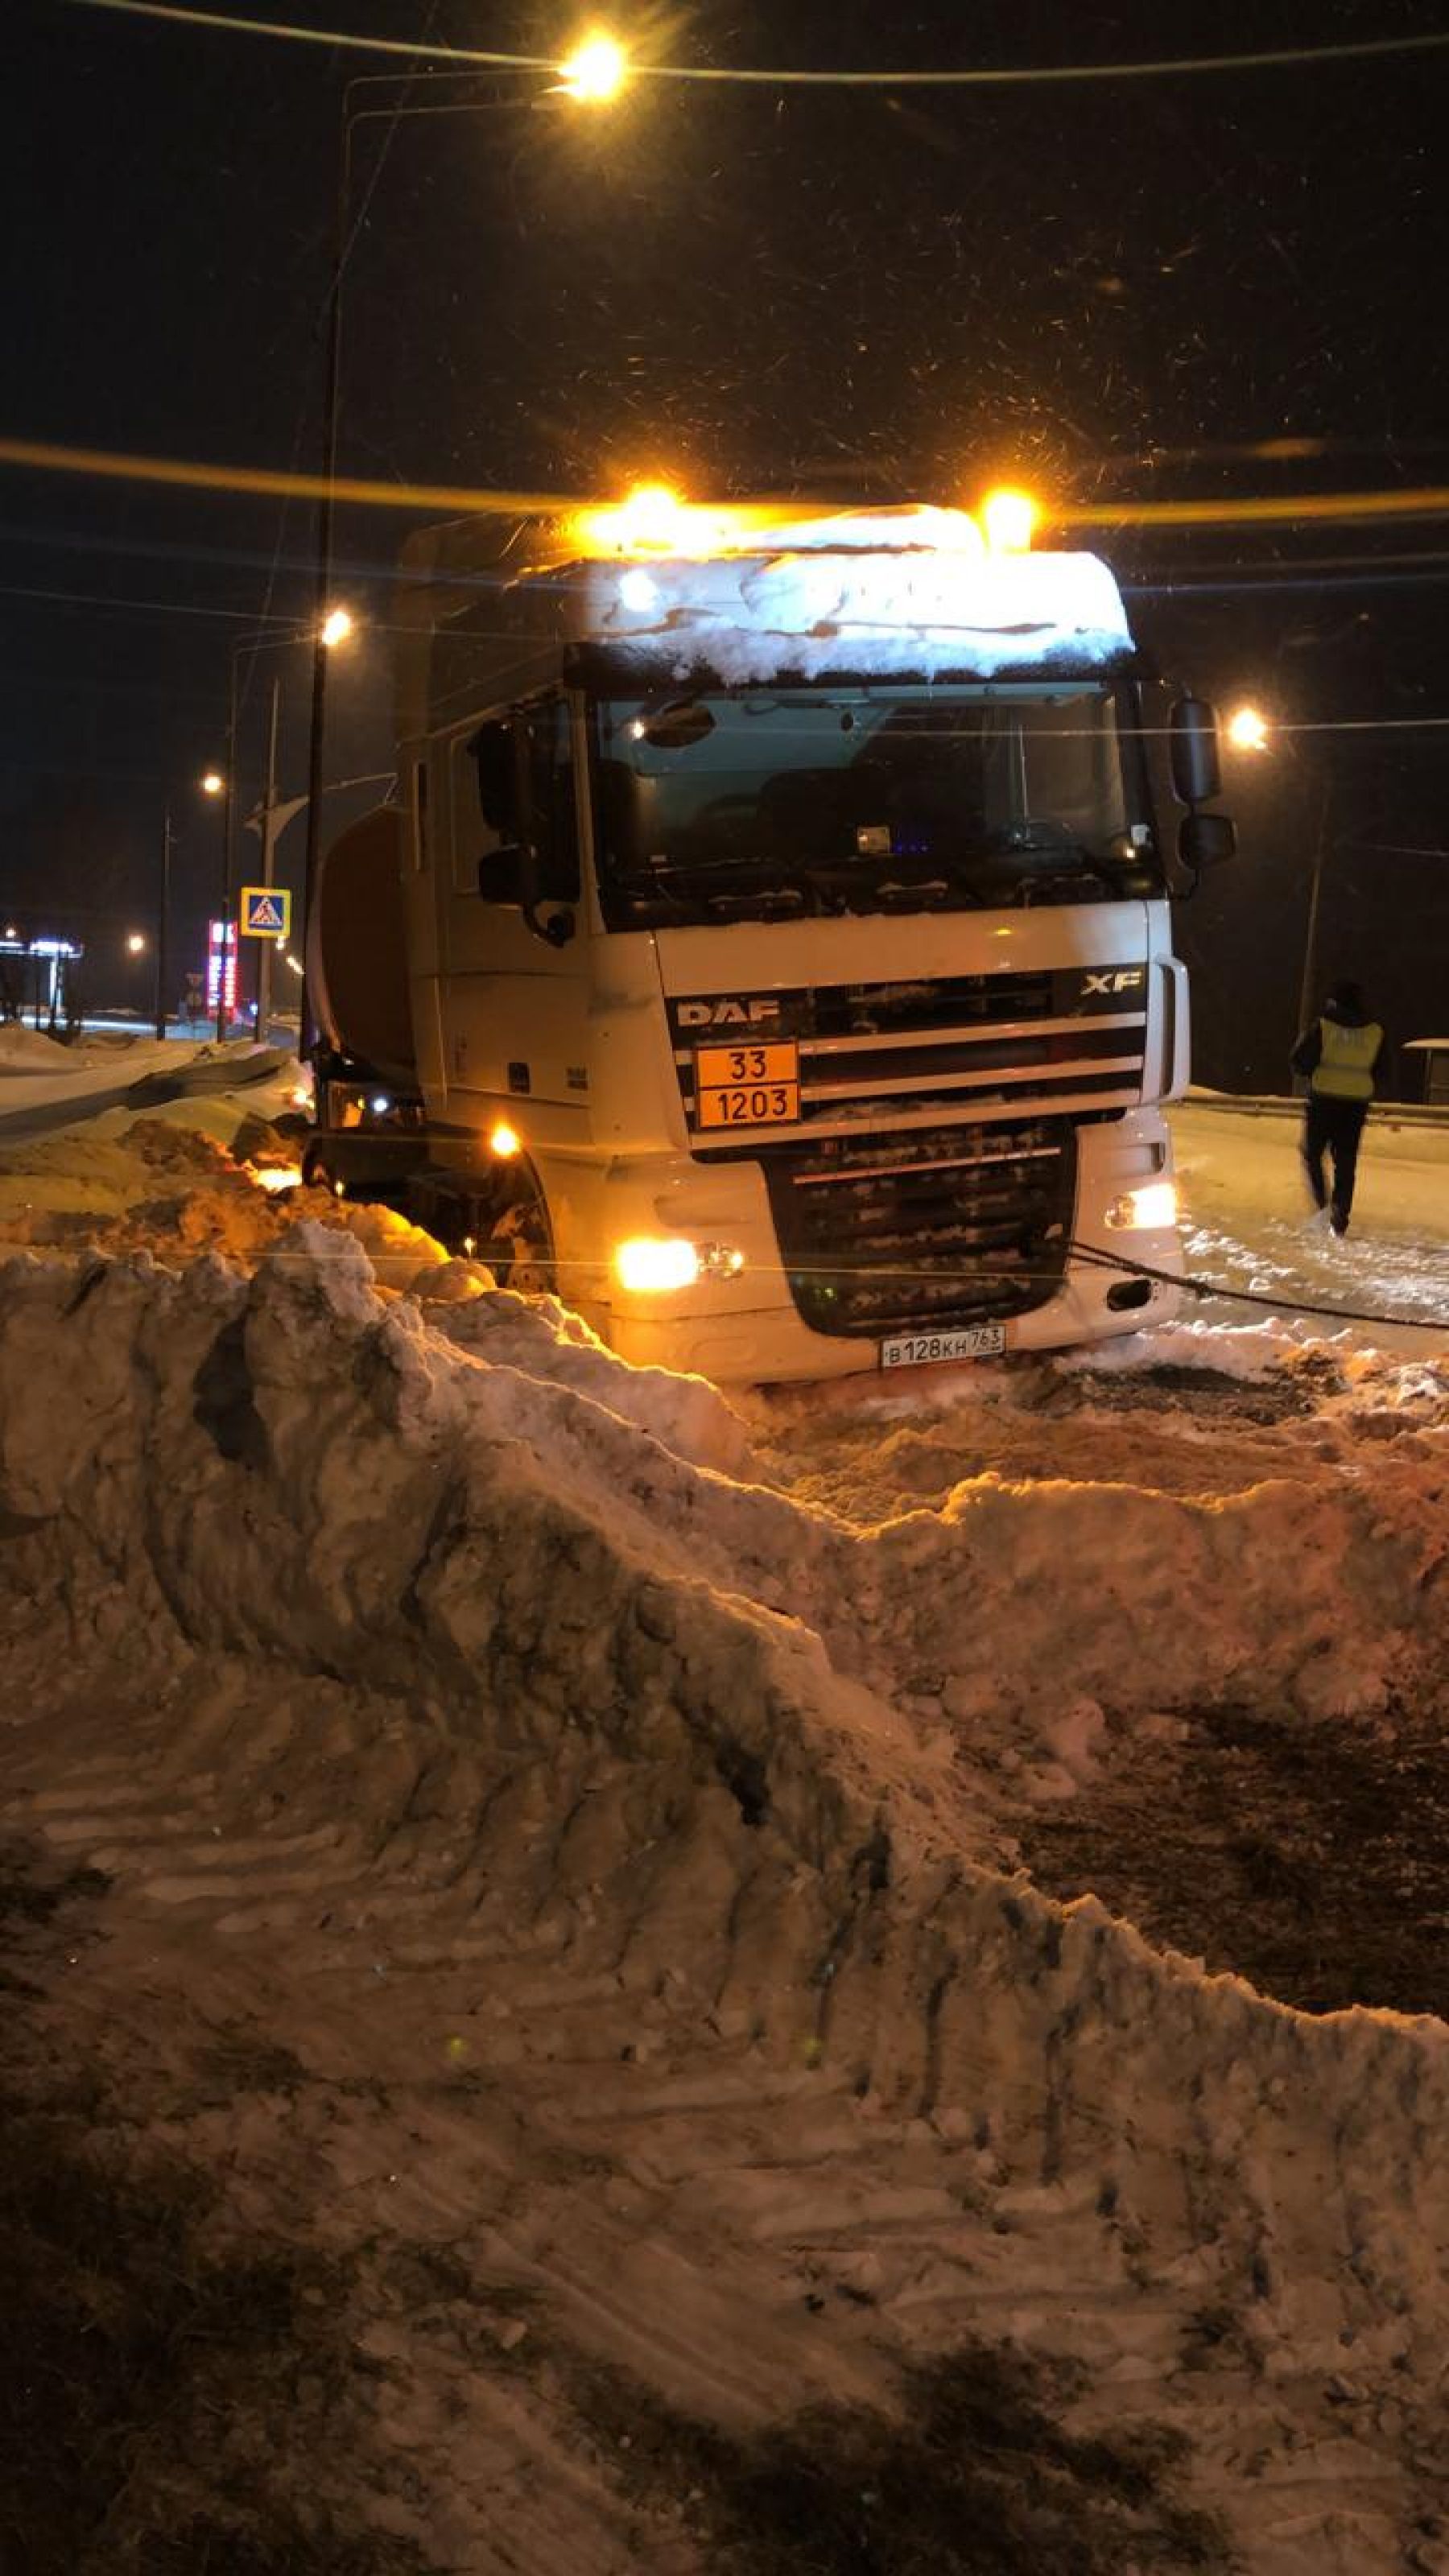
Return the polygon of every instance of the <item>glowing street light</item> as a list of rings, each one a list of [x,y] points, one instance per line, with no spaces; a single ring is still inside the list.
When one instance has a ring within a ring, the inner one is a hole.
[[[1003,488],[990,492],[982,503],[980,515],[988,547],[994,553],[1028,552],[1031,547],[1033,533],[1040,514],[1037,503],[1028,493],[1017,489]]]
[[[514,117],[519,110],[555,96],[584,107],[608,107],[628,84],[629,66],[626,50],[602,27],[586,31],[549,82],[532,63],[516,66],[526,77],[519,95],[454,96],[447,84],[463,77],[476,89],[476,72],[434,72],[415,82],[414,72],[362,75],[347,85],[342,104],[333,261],[323,307],[327,328],[322,410],[322,447],[314,562],[311,705],[308,740],[306,833],[300,913],[303,942],[310,922],[320,862],[328,668],[332,643],[341,639],[326,633],[336,613],[330,608],[339,434],[343,292],[356,233],[352,207],[353,139],[364,126],[381,121],[390,132],[405,119],[446,115]],[[305,1059],[311,1042],[312,1018],[304,971],[298,1052]],[[382,96],[404,79],[403,98]]]
[[[1263,754],[1270,748],[1270,730],[1266,719],[1258,708],[1249,703],[1237,708],[1229,718],[1226,730],[1228,743],[1235,751]]]
[[[144,953],[147,943],[145,935],[138,932],[132,932],[127,936],[125,945],[128,953],[132,956],[138,956]]]
[[[346,642],[353,635],[355,622],[350,612],[344,607],[334,607],[327,615],[320,626],[320,642],[330,650]]]
[[[202,792],[209,797],[216,797],[224,792],[226,782],[221,773],[213,769],[205,773],[200,782]]]
[[[559,66],[559,90],[578,104],[607,105],[617,98],[627,82],[629,66],[624,48],[607,32],[596,29],[583,38],[573,51]]]

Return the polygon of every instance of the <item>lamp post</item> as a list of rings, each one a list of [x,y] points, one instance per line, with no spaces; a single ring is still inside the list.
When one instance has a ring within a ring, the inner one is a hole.
[[[227,768],[225,774],[213,769],[206,771],[200,782],[202,792],[210,798],[222,798],[222,857],[221,914],[222,944],[218,972],[216,1034],[219,1043],[225,1040],[227,1015],[226,992],[227,936],[231,898],[231,840],[234,760],[233,727],[229,722],[227,742]]]
[[[164,809],[158,884],[153,997],[155,1035],[159,1042],[165,1040],[167,1024],[166,997],[171,879],[174,839],[170,804]]]
[[[325,665],[330,655],[354,637],[357,622],[345,607],[333,606],[313,630],[302,625],[279,635],[263,629],[236,638],[231,647],[228,692],[228,777],[234,776],[237,767],[238,679],[242,659],[311,645]],[[274,677],[270,694],[269,735],[264,793],[260,813],[263,885],[272,885],[276,839],[284,823],[308,800],[299,798],[284,807],[277,792],[277,757],[280,714],[280,679]],[[235,888],[235,800],[228,786],[224,912],[228,922]],[[270,1004],[271,952],[264,945],[258,976],[258,1033],[262,1031]],[[313,805],[320,805],[322,791],[320,778],[313,789]]]
[[[1323,874],[1330,846],[1329,833],[1332,786],[1331,777],[1325,768],[1320,795],[1319,814],[1311,879],[1297,1025],[1298,1032],[1307,1028],[1313,1009],[1317,971],[1318,932]]]
[[[303,967],[300,1005],[299,1056],[307,1058],[312,1035],[306,973],[308,935],[319,854],[327,695],[327,627],[330,620],[340,393],[342,289],[354,238],[351,226],[353,137],[360,125],[381,120],[389,124],[425,117],[513,112],[520,104],[537,105],[555,95],[592,108],[613,103],[628,80],[628,64],[623,48],[603,31],[595,31],[558,68],[558,79],[522,100],[510,93],[405,103],[407,85],[434,89],[463,79],[477,89],[478,73],[366,74],[349,83],[344,94],[340,140],[333,259],[324,305],[327,328],[321,466],[315,545],[312,684],[309,738],[306,840],[298,943]],[[389,105],[357,104],[358,94],[405,83],[404,98]],[[502,75],[494,71],[486,76],[495,83]]]

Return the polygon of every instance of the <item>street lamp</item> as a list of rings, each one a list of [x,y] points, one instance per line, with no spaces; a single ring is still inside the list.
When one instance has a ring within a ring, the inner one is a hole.
[[[1297,1025],[1299,1031],[1307,1026],[1314,999],[1321,900],[1325,866],[1331,850],[1332,777],[1325,757],[1319,786],[1317,823],[1310,874]],[[1227,742],[1234,751],[1252,757],[1270,754],[1274,748],[1273,732],[1266,714],[1252,702],[1243,702],[1232,711],[1225,728]],[[1291,760],[1292,744],[1290,736],[1287,746]]]
[[[239,637],[232,643],[229,667],[227,742],[229,778],[237,769],[238,675],[242,657],[254,658],[264,652],[308,646],[325,658],[343,646],[357,633],[353,614],[340,604],[324,610],[314,626],[299,626],[279,635],[263,629]],[[261,811],[262,884],[272,885],[275,845],[279,830],[307,800],[299,799],[284,807],[278,798],[277,773],[281,680],[274,676],[270,696],[270,714],[265,786]],[[229,924],[235,889],[235,799],[228,785],[224,861],[223,917]],[[271,950],[264,944],[259,963],[257,1008],[258,1036],[264,1035],[271,994]],[[223,1033],[219,1004],[217,1037]]]
[[[326,630],[338,613],[330,604],[338,444],[343,283],[352,246],[351,211],[353,138],[360,125],[381,119],[391,127],[408,118],[512,111],[520,102],[515,96],[497,92],[486,97],[427,99],[413,104],[357,105],[357,93],[403,83],[433,91],[461,78],[477,88],[477,73],[365,74],[349,83],[343,97],[333,262],[324,304],[328,330],[323,402],[322,456],[316,530],[312,679],[305,848],[300,929],[303,970],[298,1055],[307,1056],[311,1031],[305,973],[307,940],[320,845],[329,638]],[[558,95],[579,106],[602,107],[614,102],[627,82],[628,64],[624,50],[605,30],[592,29],[558,67],[559,79],[534,90],[531,105]]]
[[[594,31],[584,38],[559,67],[560,76],[556,91],[581,104],[610,104],[619,96],[628,78],[628,61],[623,47],[605,31]]]
[[[212,770],[204,774],[200,782],[202,792],[211,797],[216,797],[224,792],[227,782],[220,772]]]
[[[1227,741],[1234,750],[1252,754],[1266,753],[1270,748],[1270,731],[1267,719],[1257,707],[1249,703],[1239,706],[1229,717],[1226,730]]]
[[[145,935],[138,932],[133,932],[128,935],[125,943],[127,951],[132,957],[137,957],[144,953],[147,945]]]

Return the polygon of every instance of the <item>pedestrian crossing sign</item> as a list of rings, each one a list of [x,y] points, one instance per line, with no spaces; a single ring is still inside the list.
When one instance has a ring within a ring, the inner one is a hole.
[[[241,890],[240,930],[243,936],[285,938],[290,932],[291,896],[290,889],[264,886],[244,886]]]

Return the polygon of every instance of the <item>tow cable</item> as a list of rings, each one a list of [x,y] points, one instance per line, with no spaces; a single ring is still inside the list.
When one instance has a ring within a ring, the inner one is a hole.
[[[1071,1254],[1089,1266],[1113,1270],[1129,1277],[1150,1280],[1188,1293],[1201,1300],[1213,1298],[1279,1313],[1298,1313],[1337,1321],[1442,1333],[1449,1324],[1449,1314],[1430,1319],[1347,1308],[1290,1297],[1229,1288],[1217,1282],[1186,1274],[1176,1274],[1074,1239],[1067,1246]]]

